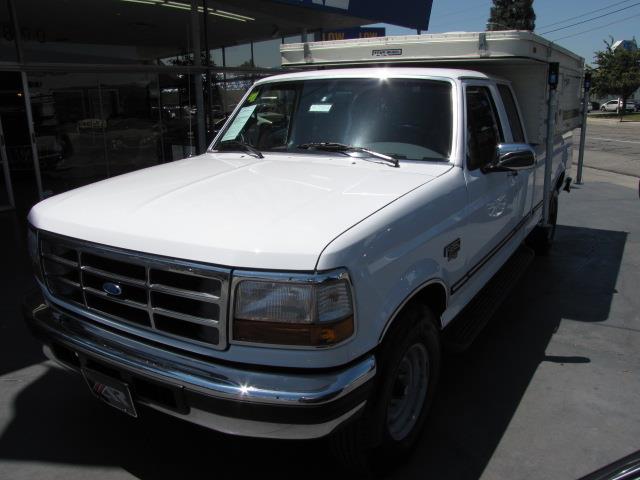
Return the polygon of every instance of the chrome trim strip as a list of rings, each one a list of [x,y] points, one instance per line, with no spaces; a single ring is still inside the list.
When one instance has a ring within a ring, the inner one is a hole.
[[[60,257],[56,255],[47,253],[43,253],[42,256],[45,259],[53,262],[60,263],[67,266],[77,268],[78,266],[77,262]]]
[[[288,440],[300,440],[315,439],[327,436],[340,425],[361,411],[366,404],[366,400],[337,418],[327,422],[318,424],[283,424],[250,420],[223,416],[191,407],[189,414],[185,415],[163,408],[156,404],[145,404],[159,411],[204,427],[232,435],[258,438]]]
[[[116,274],[109,272],[90,266],[82,265],[82,271],[91,274],[98,276],[102,276],[113,280],[119,282],[143,288],[145,288],[147,282]]]
[[[46,276],[56,282],[60,282],[70,286],[78,289],[79,290],[81,289],[81,285],[78,283],[61,276],[49,275]]]
[[[219,303],[221,300],[219,296],[203,292],[185,290],[180,288],[172,287],[161,284],[155,284],[151,283],[149,286],[150,290],[155,292],[164,293],[172,295],[209,303]]]
[[[133,322],[129,322],[123,319],[107,317],[103,315],[98,311],[81,307],[77,304],[64,301],[52,296],[48,290],[40,284],[44,296],[48,304],[59,307],[80,317],[84,317],[94,322],[102,324],[108,327],[140,338],[140,342],[146,340],[167,345],[171,347],[184,350],[200,355],[212,357],[211,351],[216,349],[212,348],[211,344],[189,339],[185,337],[177,336],[163,330],[151,330]]]
[[[229,344],[243,345],[254,347],[300,350],[330,350],[344,345],[356,338],[358,331],[358,320],[355,293],[348,271],[344,268],[338,268],[330,271],[314,273],[299,273],[233,270],[230,290],[228,330],[229,334]],[[233,339],[233,327],[235,303],[235,298],[238,284],[244,280],[286,283],[309,284],[320,284],[340,280],[346,280],[351,294],[354,326],[353,334],[348,338],[337,344],[326,346],[305,346],[272,344],[240,341]]]
[[[469,281],[473,275],[474,275],[500,251],[503,247],[507,245],[512,238],[526,225],[530,218],[535,214],[536,210],[542,206],[542,202],[540,202],[518,222],[518,224],[504,237],[483,257],[470,269],[463,275],[452,285],[450,294],[453,295]]]
[[[93,295],[107,299],[112,302],[131,307],[141,310],[148,311],[147,305],[132,300],[126,299],[121,299],[110,295],[102,291],[95,289],[91,287],[83,286],[84,291]],[[86,307],[92,309],[99,311],[102,311],[88,306]]]
[[[203,317],[198,317],[180,313],[165,309],[156,307],[152,307],[153,312],[168,317],[179,320],[185,321],[202,325],[209,326],[218,327],[220,321]]]
[[[344,397],[373,378],[376,373],[376,359],[372,354],[354,364],[340,370],[298,373],[271,372],[260,370],[251,371],[251,367],[240,368],[184,356],[125,337],[47,307],[33,312],[30,319],[47,337],[81,353],[98,358],[102,361],[143,376],[219,398],[244,402],[278,405],[322,405]]]

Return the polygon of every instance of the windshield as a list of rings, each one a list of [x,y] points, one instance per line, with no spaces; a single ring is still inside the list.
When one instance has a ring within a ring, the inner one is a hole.
[[[412,79],[324,79],[268,83],[254,88],[213,146],[214,150],[238,149],[239,145],[244,144],[263,152],[324,153],[316,150],[302,150],[299,146],[329,142],[364,148],[398,159],[441,161],[449,158],[452,140],[452,117],[451,84],[443,81]]]

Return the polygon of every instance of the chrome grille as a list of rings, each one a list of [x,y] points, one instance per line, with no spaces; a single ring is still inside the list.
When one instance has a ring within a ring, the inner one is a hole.
[[[216,349],[226,348],[226,312],[230,271],[222,268],[127,251],[83,242],[56,235],[40,232],[40,249],[44,278],[48,289],[55,298],[70,303],[107,320],[110,325],[120,326],[155,341],[171,340],[170,344],[175,345],[175,340]],[[108,288],[115,289],[117,293],[107,293]]]

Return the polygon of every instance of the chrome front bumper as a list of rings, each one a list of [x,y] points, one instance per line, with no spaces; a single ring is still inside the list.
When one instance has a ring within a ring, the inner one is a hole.
[[[125,381],[132,386],[136,403],[144,404],[199,425],[230,434],[254,437],[286,439],[303,439],[318,438],[329,434],[342,423],[361,412],[366,402],[376,370],[375,357],[371,355],[348,366],[333,370],[268,369],[219,363],[196,356],[190,356],[126,336],[75,314],[47,305],[39,293],[35,293],[24,299],[24,317],[32,332],[43,341],[46,355],[69,369],[79,371],[84,367],[98,370]]]

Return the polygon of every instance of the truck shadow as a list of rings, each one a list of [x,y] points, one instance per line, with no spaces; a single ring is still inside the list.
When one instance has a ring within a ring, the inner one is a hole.
[[[461,355],[446,355],[441,384],[429,421],[415,452],[401,465],[383,466],[388,478],[424,478],[475,479],[480,477],[501,440],[538,366],[543,362],[588,363],[589,358],[546,356],[546,348],[563,318],[582,322],[605,322],[608,317],[627,237],[624,232],[562,226],[558,228],[556,242],[550,258],[538,257],[470,350]],[[305,478],[320,478],[343,473],[332,461],[323,442],[287,442],[241,439],[211,432],[146,409],[137,421],[94,401],[80,378],[52,368],[17,394],[13,404],[13,417],[0,438],[0,459],[123,468],[134,476],[144,479],[215,478],[298,475],[303,471]]]
[[[399,478],[423,478],[478,479],[490,460],[539,365],[543,362],[566,363],[590,363],[590,358],[546,356],[546,348],[562,320],[585,322],[605,322],[608,318],[628,233],[622,232],[563,226],[558,227],[556,241],[549,257],[537,257],[517,286],[470,349],[461,356],[448,356],[444,370],[439,393],[431,413],[429,425],[412,459],[394,474]]]

